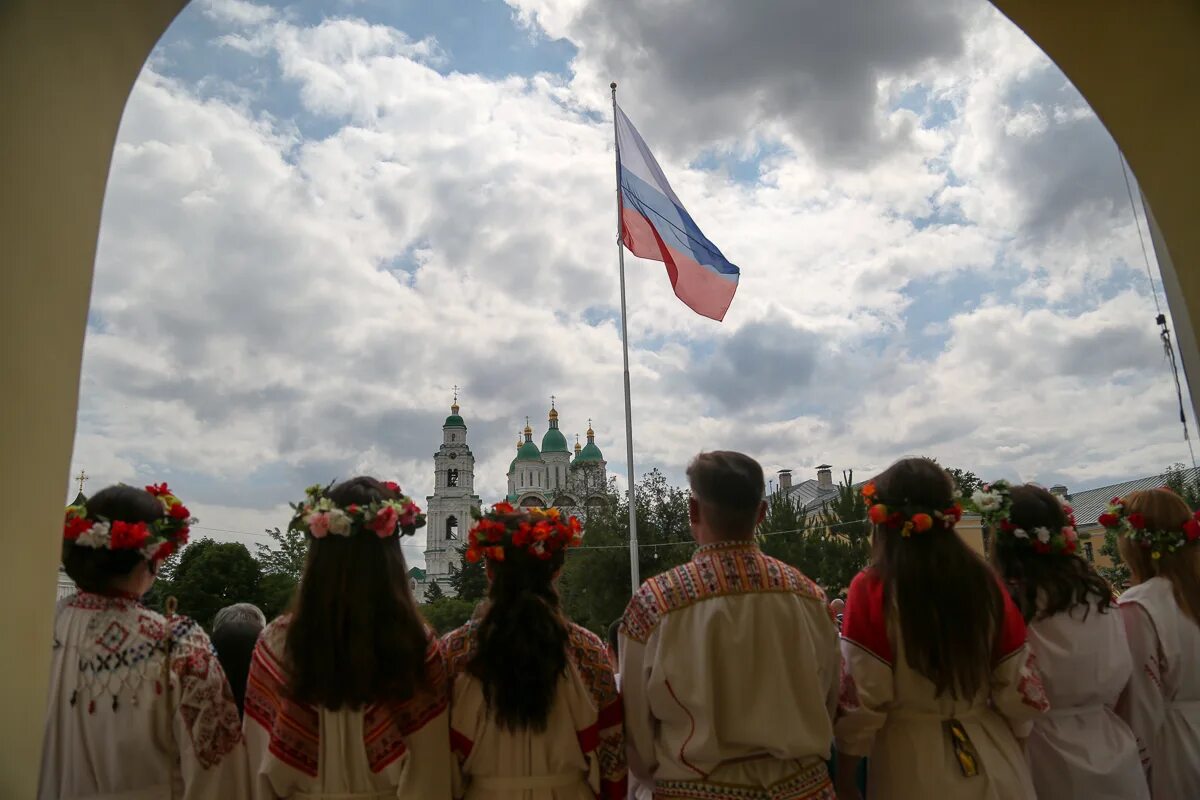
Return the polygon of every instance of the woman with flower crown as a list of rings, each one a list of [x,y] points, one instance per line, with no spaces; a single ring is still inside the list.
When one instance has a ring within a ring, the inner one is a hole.
[[[305,568],[290,611],[267,626],[254,650],[246,689],[244,726],[252,775],[253,798],[412,798],[442,800],[450,796],[450,764],[446,673],[435,635],[418,615],[399,541],[425,524],[424,514],[394,483],[359,476],[330,488],[310,487],[305,500],[297,505],[291,528],[305,532],[309,547]]]
[[[1130,568],[1133,586],[1118,598],[1133,660],[1132,678],[1118,705],[1118,712],[1128,721],[1137,739],[1154,800],[1200,797],[1200,512],[1194,514],[1177,494],[1164,487],[1113,499],[1098,523],[1118,534],[1118,551]]]
[[[842,636],[843,682],[835,731],[839,799],[860,797],[854,778],[860,757],[868,756],[867,795],[894,798],[954,798],[958,800],[1022,800],[1035,797],[1028,766],[1011,727],[1043,712],[1048,704],[1032,663],[1022,616],[987,564],[964,543],[954,530],[962,512],[955,500],[953,480],[934,460],[910,457],[894,464],[862,488],[874,528],[871,565],[852,580],[845,608]]]
[[[62,564],[80,591],[61,601],[55,622],[51,681],[39,789],[39,798],[119,797],[125,800],[169,798],[229,798],[243,796],[248,786],[246,757],[237,709],[227,681],[203,628],[185,616],[164,616],[142,605],[139,598],[152,586],[160,562],[186,542],[192,515],[164,483],[140,489],[122,485],[111,486],[66,509]]]
[[[456,762],[455,798],[520,798],[524,800],[594,800],[598,797],[624,800],[627,790],[621,703],[604,644],[599,637],[567,620],[554,587],[568,548],[580,543],[580,525],[574,517],[563,519],[555,508],[519,510],[500,502],[470,530],[466,559],[484,562],[490,583],[488,594],[471,621],[442,639],[452,683],[451,739]]]
[[[1026,749],[1038,797],[1053,798],[1085,797],[1091,800],[1147,800],[1150,796],[1139,760],[1136,740],[1126,723],[1113,711],[1134,670],[1124,629],[1109,586],[1076,551],[1078,540],[1072,509],[1046,490],[1031,484],[1013,486],[1002,480],[979,489],[972,497],[991,533],[991,557],[1027,625],[1029,639],[1052,710],[1032,722]]]

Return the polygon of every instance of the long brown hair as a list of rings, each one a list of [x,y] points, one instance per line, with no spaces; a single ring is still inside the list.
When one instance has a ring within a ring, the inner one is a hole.
[[[905,656],[911,668],[932,682],[938,695],[948,693],[955,698],[971,698],[988,685],[1004,610],[1000,586],[994,573],[983,560],[965,544],[953,529],[934,528],[905,537],[878,524],[874,530],[872,567],[883,583],[885,603],[897,606]],[[925,458],[907,458],[897,462],[874,479],[877,501],[893,508],[906,508],[930,513],[950,507],[956,501],[953,478],[933,460]]]
[[[554,579],[564,563],[565,553],[560,550],[547,560],[532,557],[523,547],[505,545],[503,561],[488,561],[491,581],[484,613],[478,624],[475,651],[467,667],[469,673],[479,680],[490,712],[500,727],[513,731],[526,729],[538,732],[545,730],[560,678],[567,669],[568,622],[563,612]]]
[[[1159,559],[1152,558],[1149,549],[1130,541],[1123,535],[1118,538],[1118,550],[1130,568],[1134,578],[1139,584],[1157,576],[1163,577],[1171,582],[1175,599],[1183,613],[1200,625],[1200,544],[1190,543],[1173,553],[1164,552]],[[1141,513],[1149,530],[1179,531],[1192,516],[1192,512],[1182,498],[1166,486],[1156,489],[1134,492],[1124,499],[1127,514]]]
[[[1113,606],[1112,589],[1086,560],[1073,553],[1039,553],[1011,537],[997,536],[993,531],[992,560],[1004,579],[1010,595],[1028,622],[1082,607],[1084,620],[1093,606],[1101,613]],[[1069,523],[1060,501],[1044,488],[1031,484],[1012,486],[1010,521],[1025,531],[1032,531],[1040,527],[1057,532]]]
[[[430,639],[411,592],[399,533],[385,539],[357,532],[350,536],[310,537],[306,566],[296,595],[286,636],[285,662],[289,680],[289,691],[296,700],[331,710],[360,708],[372,703],[409,699],[425,682],[425,660]],[[363,505],[400,496],[372,477],[357,477],[334,486],[327,494],[336,506]]]

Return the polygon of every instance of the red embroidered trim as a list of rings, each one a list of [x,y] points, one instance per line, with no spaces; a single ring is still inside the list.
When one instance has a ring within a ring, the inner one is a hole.
[[[671,697],[676,703],[685,713],[688,717],[690,725],[690,729],[688,735],[680,747],[678,755],[679,761],[684,765],[695,772],[703,778],[707,778],[707,774],[688,761],[684,753],[688,745],[694,736],[696,726],[694,717],[684,704],[680,701],[671,686],[669,681],[665,681],[665,685]]]
[[[756,546],[738,543],[738,547],[706,548],[698,551],[691,561],[646,581],[630,601],[622,621],[621,632],[631,640],[646,642],[662,617],[674,611],[713,597],[769,592],[787,592],[824,602],[824,593],[815,583],[793,567],[763,554]]]

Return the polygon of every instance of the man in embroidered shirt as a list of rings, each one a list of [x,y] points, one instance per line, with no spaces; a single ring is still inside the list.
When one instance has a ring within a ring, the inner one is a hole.
[[[689,467],[691,529],[699,547],[691,561],[646,581],[628,605],[621,627],[619,647],[630,767],[636,777],[655,786],[655,797],[756,798],[834,798],[824,762],[829,756],[840,669],[836,629],[830,619],[821,589],[799,571],[760,552],[753,535],[765,512],[763,470],[755,460],[741,453],[719,451],[699,454]]]

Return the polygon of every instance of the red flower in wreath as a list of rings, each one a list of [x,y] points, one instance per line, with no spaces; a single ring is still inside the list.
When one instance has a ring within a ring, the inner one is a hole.
[[[381,484],[386,488],[398,495],[402,494],[401,487],[394,481],[385,481]]]
[[[80,517],[73,514],[69,514],[66,519],[64,526],[64,539],[74,541],[81,535],[92,527],[93,522],[83,517]]]
[[[168,516],[173,519],[180,520],[185,520],[190,518],[190,510],[180,503],[171,506],[168,512]]]
[[[398,512],[391,506],[385,505],[377,511],[371,521],[366,524],[372,530],[381,538],[386,538],[392,535],[395,531],[399,516]]]
[[[868,511],[868,517],[873,524],[884,524],[888,518],[888,510],[886,505],[882,504],[875,504],[870,507]]]
[[[1099,516],[1097,521],[1102,526],[1107,528],[1116,527],[1119,523],[1119,519],[1116,515],[1109,513],[1104,513]]]
[[[1141,513],[1135,512],[1127,515],[1127,520],[1132,527],[1137,530],[1143,530],[1146,526],[1145,518]]]
[[[174,552],[175,548],[174,544],[170,541],[161,543],[152,556],[152,560],[161,561],[167,558]]]
[[[147,492],[157,497],[172,495],[166,482],[159,484],[152,484],[144,487]]]
[[[111,523],[110,534],[110,545],[112,550],[127,549],[136,549],[142,547],[150,537],[150,533],[145,522],[130,523],[118,520]]]
[[[1200,512],[1196,512],[1193,518],[1187,521],[1183,527],[1183,531],[1188,542],[1193,542],[1200,539]]]
[[[509,502],[501,502],[493,505],[493,512],[497,514],[510,514],[515,513],[515,509]]]
[[[927,531],[933,526],[933,519],[929,514],[923,513],[918,513],[913,515],[911,519],[914,529],[918,533]]]

